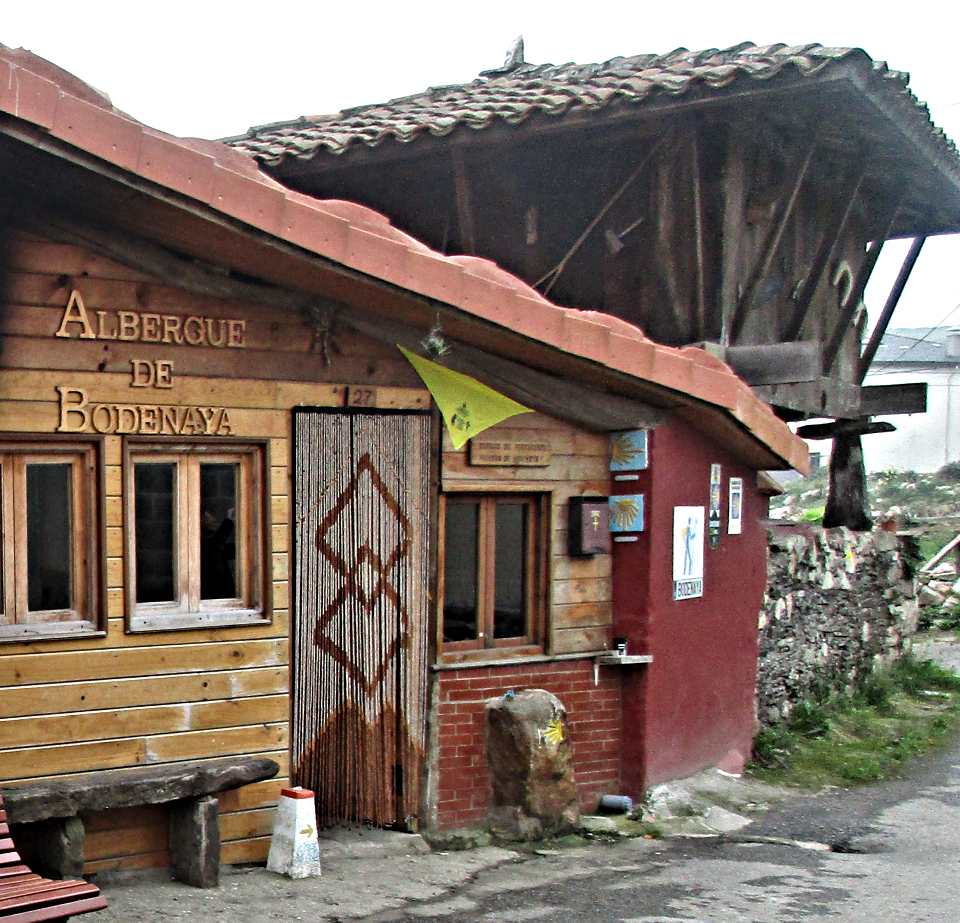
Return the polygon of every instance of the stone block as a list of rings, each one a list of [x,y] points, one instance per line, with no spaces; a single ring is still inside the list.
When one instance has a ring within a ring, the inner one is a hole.
[[[171,858],[171,874],[174,879],[196,887],[205,888],[218,887],[219,881],[221,846],[218,804],[215,796],[205,796],[195,799],[188,799],[172,802],[169,808],[169,842]]]
[[[492,789],[491,829],[497,835],[507,839],[530,840],[573,831],[579,822],[572,753],[565,708],[557,697],[544,690],[529,689],[488,700],[485,706],[487,757],[491,773]]]
[[[85,832],[83,824],[79,817],[49,819],[33,823],[12,825],[11,834],[24,861],[35,873],[44,877],[58,880],[79,878],[82,874],[84,862]]]

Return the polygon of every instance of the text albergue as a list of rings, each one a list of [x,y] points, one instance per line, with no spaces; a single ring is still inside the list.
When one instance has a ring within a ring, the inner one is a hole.
[[[183,316],[130,311],[88,311],[79,292],[71,292],[55,337],[154,343],[220,348],[245,348],[246,321],[242,319],[229,319],[206,317],[197,315]]]

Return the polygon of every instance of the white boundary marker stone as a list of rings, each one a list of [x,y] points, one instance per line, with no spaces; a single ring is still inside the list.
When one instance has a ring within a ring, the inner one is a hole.
[[[268,870],[296,879],[315,877],[321,874],[315,810],[314,792],[300,787],[281,790],[275,819],[267,865]]]

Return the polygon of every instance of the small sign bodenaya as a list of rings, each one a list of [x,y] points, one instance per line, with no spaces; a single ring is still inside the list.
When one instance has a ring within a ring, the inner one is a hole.
[[[704,528],[705,508],[701,506],[679,506],[674,508],[673,539],[673,566],[674,600],[679,600],[703,597]]]

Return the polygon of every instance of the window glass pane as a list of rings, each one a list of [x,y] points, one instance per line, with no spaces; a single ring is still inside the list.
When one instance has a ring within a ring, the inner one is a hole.
[[[477,604],[477,580],[479,509],[479,503],[448,502],[446,506],[445,527],[445,561],[443,630],[445,642],[450,642],[476,639],[478,635]]]
[[[200,468],[200,502],[201,518],[200,527],[201,599],[236,598],[236,553],[237,465],[233,463],[201,463]]]
[[[175,553],[174,532],[176,465],[171,462],[138,464],[134,466],[135,496],[136,582],[136,602],[162,602],[175,600]]]
[[[29,611],[64,609],[71,608],[71,496],[70,484],[71,464],[26,464],[28,588],[28,607]]]
[[[527,600],[525,591],[527,563],[527,505],[523,503],[496,503],[495,585],[494,590],[494,638],[522,637],[527,634]]]

